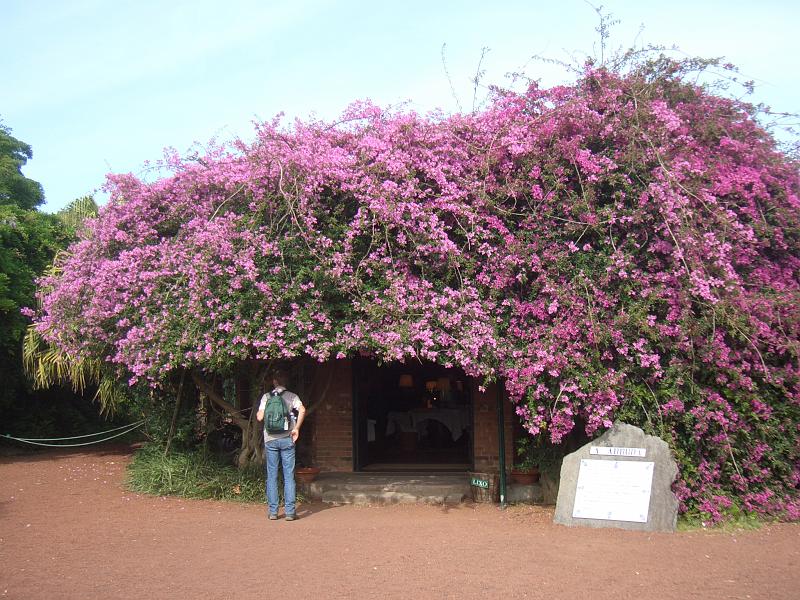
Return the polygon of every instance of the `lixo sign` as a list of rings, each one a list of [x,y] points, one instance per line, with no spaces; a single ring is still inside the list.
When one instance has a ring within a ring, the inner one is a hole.
[[[674,531],[677,518],[678,501],[671,488],[679,470],[666,442],[654,436],[647,435],[639,428],[619,422],[604,434],[563,459],[554,523],[574,526],[607,527],[652,531]]]
[[[472,477],[470,482],[471,486],[485,489],[489,489],[489,481],[480,478]]]

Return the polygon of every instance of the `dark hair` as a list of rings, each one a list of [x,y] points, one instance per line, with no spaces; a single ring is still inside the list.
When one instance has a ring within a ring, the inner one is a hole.
[[[272,380],[278,384],[285,387],[288,383],[289,378],[288,374],[285,370],[281,369],[274,369],[271,374]]]

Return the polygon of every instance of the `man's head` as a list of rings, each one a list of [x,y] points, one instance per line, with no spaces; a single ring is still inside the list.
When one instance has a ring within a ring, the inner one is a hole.
[[[272,381],[274,387],[286,387],[288,384],[288,374],[284,370],[280,369],[276,369],[272,371]]]

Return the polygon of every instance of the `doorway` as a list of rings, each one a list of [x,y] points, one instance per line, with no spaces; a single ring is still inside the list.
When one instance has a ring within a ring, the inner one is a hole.
[[[434,363],[389,363],[381,365],[369,359],[359,359],[353,363],[354,420],[353,428],[355,471],[467,471],[472,468],[473,460],[472,402],[469,380],[460,369],[447,369]]]

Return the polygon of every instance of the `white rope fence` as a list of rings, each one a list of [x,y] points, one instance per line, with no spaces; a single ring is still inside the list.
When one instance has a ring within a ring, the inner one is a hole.
[[[0,437],[23,443],[37,446],[52,447],[77,447],[91,445],[105,442],[125,435],[144,425],[147,420],[143,419],[135,423],[126,425],[101,432],[76,436],[57,438],[20,438],[5,434],[0,434]],[[108,434],[113,433],[115,434],[101,439],[77,443],[59,443],[55,444],[46,442],[61,442],[73,440],[91,438]]]

